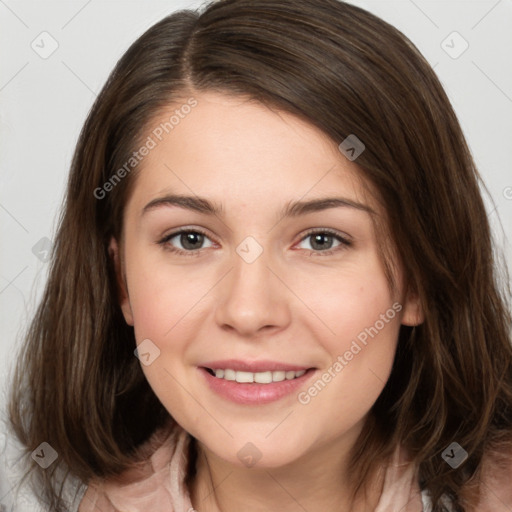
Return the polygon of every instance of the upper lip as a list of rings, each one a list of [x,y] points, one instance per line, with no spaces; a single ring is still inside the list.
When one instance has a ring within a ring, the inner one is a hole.
[[[245,361],[233,359],[229,359],[225,360],[220,360],[202,363],[200,366],[214,370],[219,369],[231,369],[237,371],[245,371],[254,373],[268,371],[296,371],[307,370],[313,367],[307,366],[296,365],[274,361],[267,360],[251,361]]]

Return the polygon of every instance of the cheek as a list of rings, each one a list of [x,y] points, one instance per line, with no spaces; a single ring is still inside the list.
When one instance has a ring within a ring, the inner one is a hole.
[[[379,261],[371,255],[364,260],[345,267],[338,271],[320,276],[315,276],[314,282],[310,280],[304,283],[302,294],[308,298],[308,304],[311,310],[324,325],[322,338],[329,353],[338,353],[349,349],[351,341],[359,336],[364,341],[365,329],[369,329],[377,323],[377,330],[382,332],[383,338],[393,334],[389,328],[395,318],[399,316],[397,311],[401,306],[392,308],[394,300],[390,293],[389,286]],[[385,315],[384,320],[380,315]]]
[[[178,383],[187,379],[187,367],[195,362],[190,352],[191,341],[201,337],[201,330],[210,306],[208,291],[215,284],[190,266],[186,269],[168,266],[150,257],[142,250],[134,250],[127,258],[127,277],[129,284],[130,302],[134,320],[134,332],[138,345],[148,338],[157,348],[158,357],[149,365],[143,365],[142,369],[153,390],[169,410],[180,410],[187,405],[186,400]]]
[[[183,390],[180,384],[186,381],[184,370],[184,362],[186,365],[188,344],[197,323],[195,316],[201,309],[200,299],[206,291],[197,284],[197,280],[185,278],[184,272],[167,272],[149,260],[144,261],[144,256],[132,253],[132,273],[128,277],[130,285],[130,300],[134,321],[134,328],[137,344],[144,343],[148,338],[157,347],[156,352],[157,356],[147,366],[141,358],[142,369],[149,384],[168,412],[190,410],[189,397]]]
[[[334,426],[335,432],[348,429],[361,421],[369,412],[383,390],[389,377],[393,364],[399,327],[399,323],[395,320],[390,320],[382,329],[378,330],[379,324],[374,328],[374,323],[362,330],[356,335],[343,338],[332,353],[332,363],[320,376],[321,383],[315,382],[301,397],[301,403],[309,403],[318,411],[328,412],[328,417]],[[324,379],[330,381],[323,386]]]
[[[127,254],[127,277],[129,285],[130,304],[134,318],[134,324],[137,341],[147,338],[163,341],[172,335],[175,325],[181,327],[182,323],[181,319],[188,316],[188,312],[195,308],[205,291],[204,279],[197,279],[189,270],[166,266],[157,252],[134,247],[131,254]]]
[[[163,339],[168,331],[172,329],[177,320],[175,319],[178,313],[177,307],[180,303],[180,298],[176,287],[170,287],[164,290],[161,289],[162,283],[154,276],[142,274],[132,279],[130,289],[130,300],[134,321],[134,328],[137,341],[146,338],[157,340]]]
[[[314,328],[317,333],[317,339],[328,355],[326,366],[320,373],[319,378],[321,382],[313,389],[307,390],[302,403],[306,403],[309,399],[321,394],[318,399],[314,398],[318,406],[322,404],[343,403],[342,408],[333,410],[334,416],[338,410],[341,415],[340,421],[345,421],[348,410],[352,418],[361,417],[373,404],[382,390],[389,376],[393,364],[400,324],[402,305],[391,296],[388,283],[378,261],[370,257],[367,264],[355,266],[324,279],[317,280],[316,287],[309,287],[309,297],[317,319],[322,319],[322,326],[315,320],[310,320],[310,330]],[[318,290],[313,295],[311,290]]]

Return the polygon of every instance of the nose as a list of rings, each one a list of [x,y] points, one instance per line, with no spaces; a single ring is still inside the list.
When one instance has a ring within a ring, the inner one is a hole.
[[[215,318],[218,325],[224,330],[231,330],[245,337],[255,337],[265,332],[278,331],[287,327],[290,321],[290,293],[282,281],[286,282],[285,276],[281,275],[276,262],[270,262],[265,251],[254,261],[247,262],[235,252],[233,256],[233,268],[217,287],[216,308]]]

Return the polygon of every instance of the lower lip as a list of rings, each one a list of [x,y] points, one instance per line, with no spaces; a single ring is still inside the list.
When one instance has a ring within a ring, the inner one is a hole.
[[[212,390],[221,396],[233,402],[241,404],[256,405],[271,403],[295,392],[315,373],[315,369],[308,369],[305,374],[297,378],[267,384],[255,383],[239,383],[235,381],[229,381],[222,378],[218,378],[210,374],[205,368],[199,367],[200,372],[204,375],[207,383]]]

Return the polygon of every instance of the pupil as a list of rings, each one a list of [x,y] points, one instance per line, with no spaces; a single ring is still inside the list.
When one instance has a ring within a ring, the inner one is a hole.
[[[198,244],[201,245],[203,237],[201,233],[192,232],[188,232],[181,235],[181,242],[183,246],[187,249],[195,249]],[[329,248],[332,244],[332,236],[324,234],[317,234],[313,236],[313,241],[312,246],[317,249],[324,249]],[[328,238],[328,242],[324,241]]]
[[[185,249],[197,249],[197,243],[200,247],[203,235],[199,233],[189,232],[181,235],[181,239],[180,241]]]
[[[332,237],[331,235],[321,234],[317,234],[313,236],[314,241],[312,244],[313,248],[324,249],[329,248],[332,244]],[[327,239],[325,238],[330,239],[331,244],[327,243],[322,243],[322,239],[323,240]],[[319,247],[315,247],[315,244],[319,243]]]

